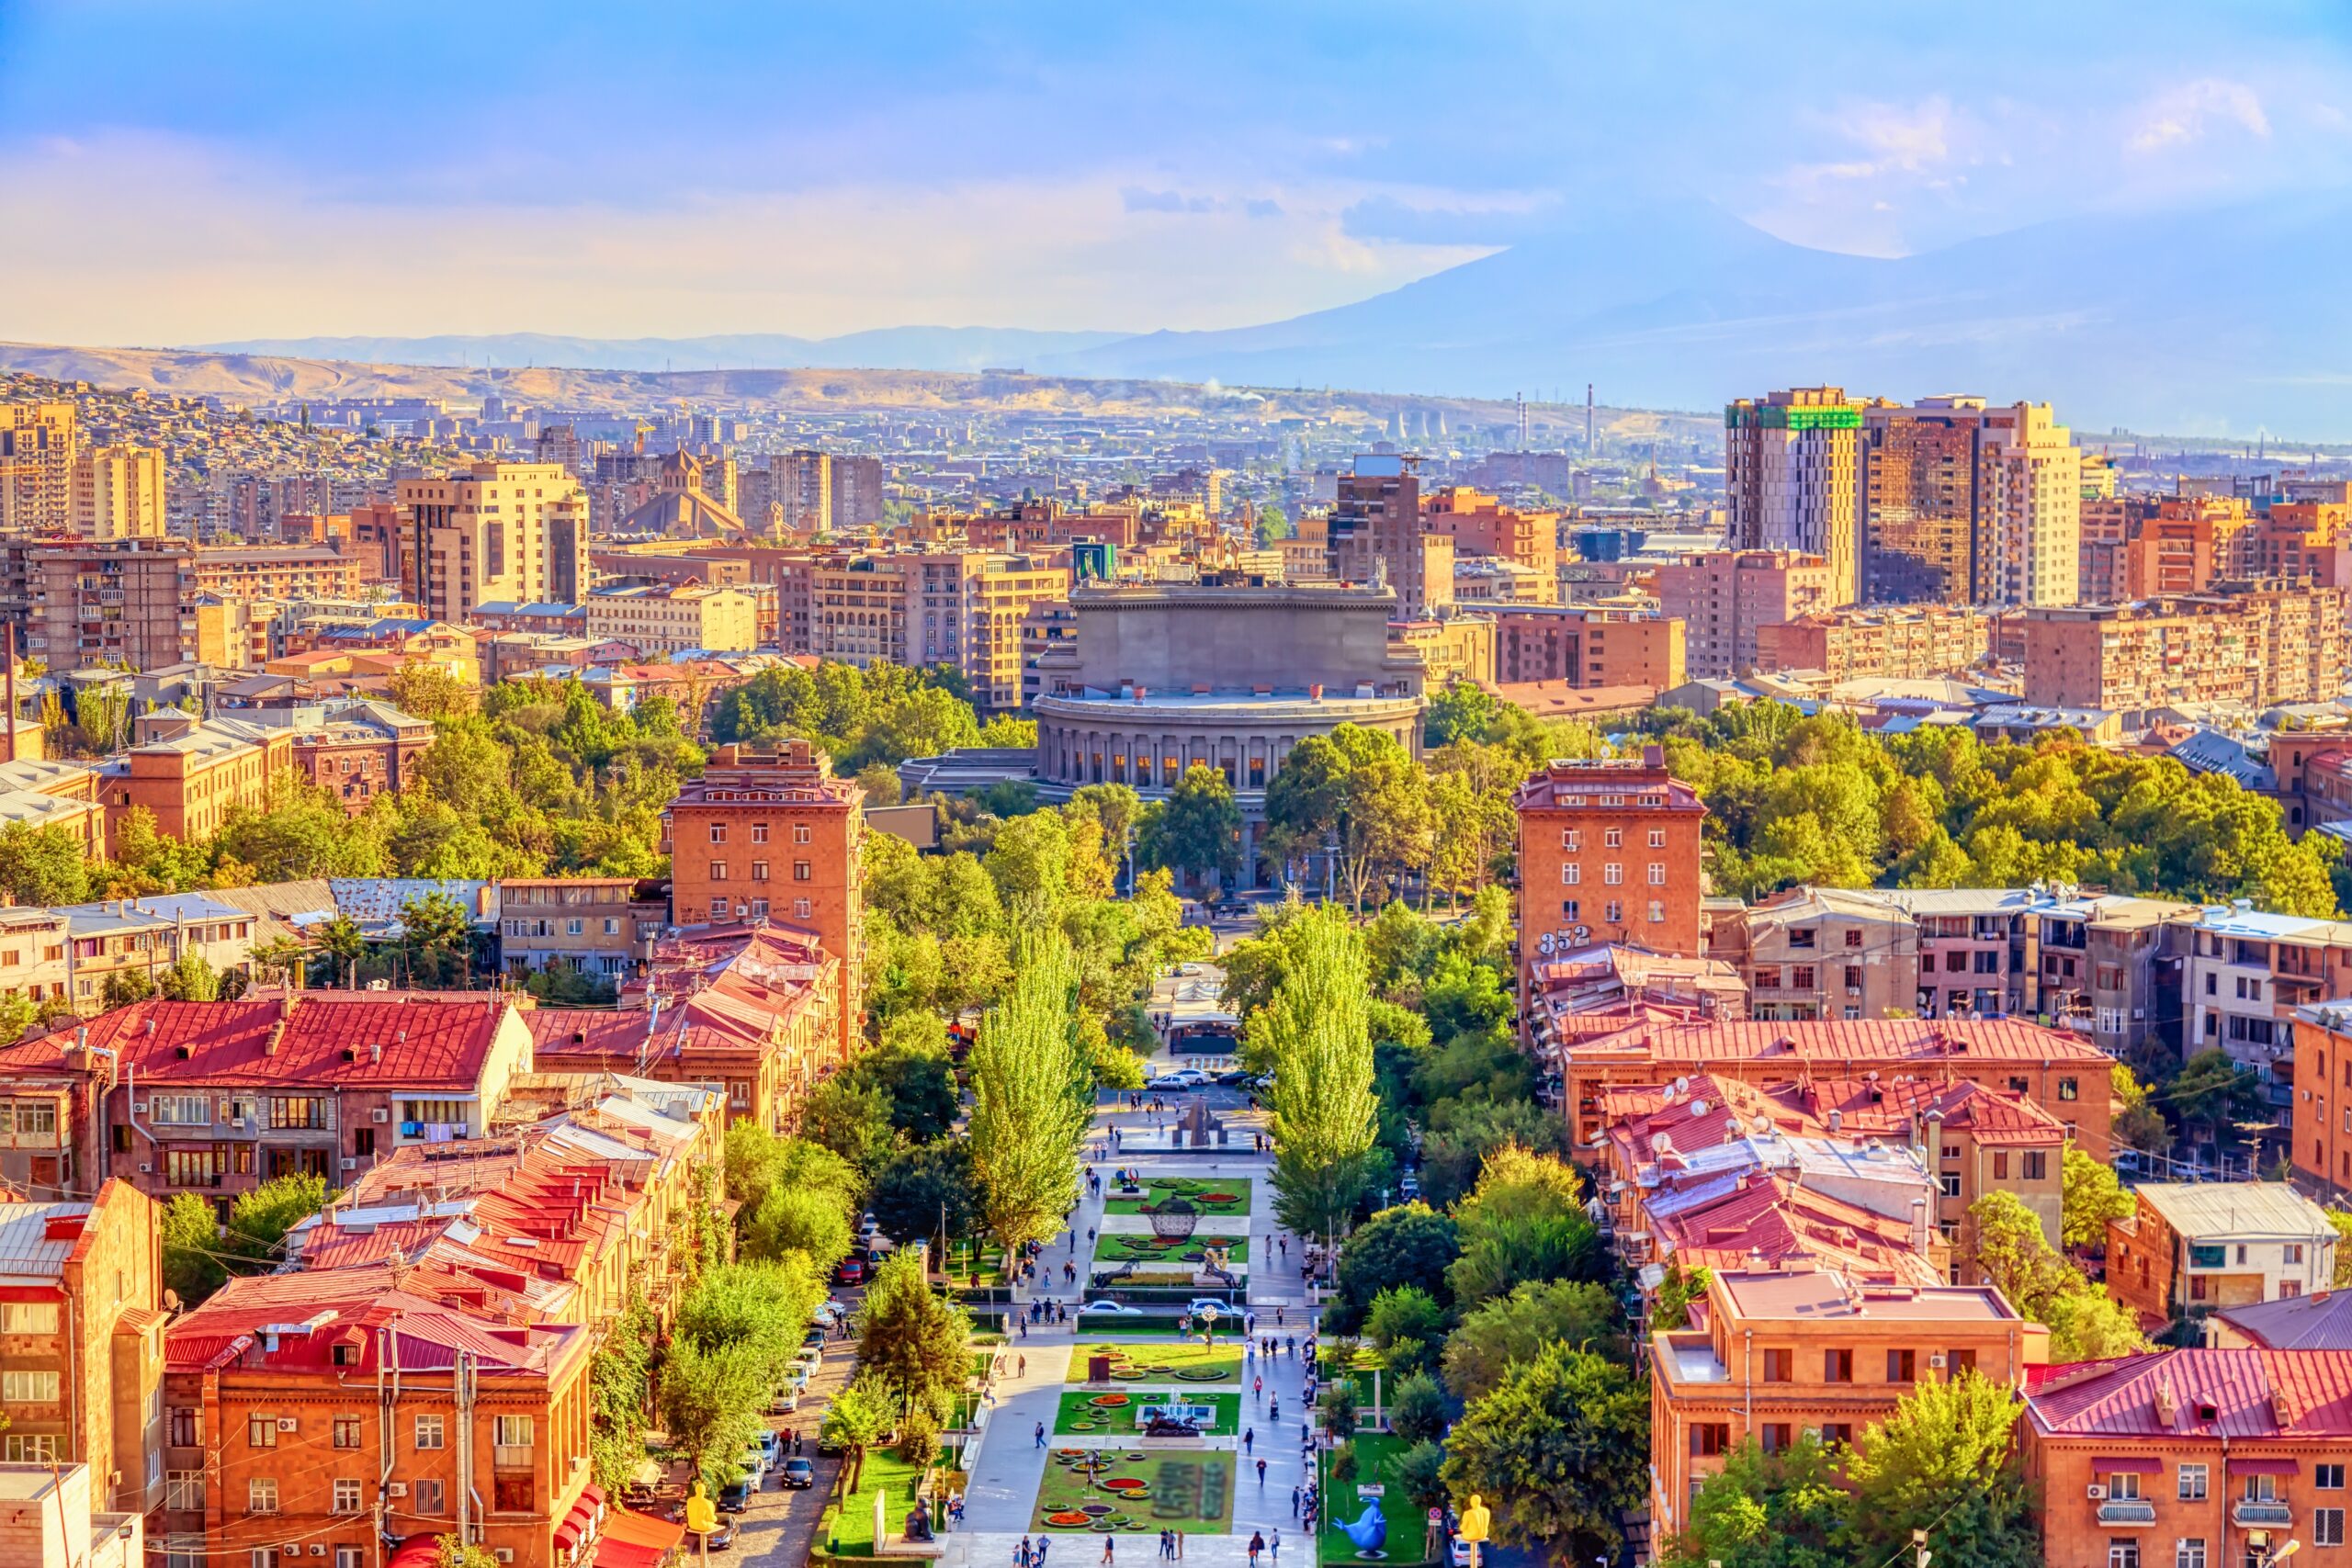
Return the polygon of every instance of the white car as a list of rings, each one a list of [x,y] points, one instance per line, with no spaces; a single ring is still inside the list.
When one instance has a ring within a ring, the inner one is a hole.
[[[1149,1079],[1146,1088],[1156,1090],[1178,1090],[1198,1089],[1209,1083],[1209,1076],[1201,1070],[1188,1067],[1174,1070]]]
[[[1188,1303],[1185,1309],[1188,1314],[1198,1316],[1212,1314],[1227,1318],[1234,1318],[1240,1315],[1233,1305],[1226,1302],[1209,1298],[1196,1298]]]
[[[1080,1314],[1140,1314],[1141,1308],[1106,1300],[1098,1300],[1083,1303],[1079,1310]]]

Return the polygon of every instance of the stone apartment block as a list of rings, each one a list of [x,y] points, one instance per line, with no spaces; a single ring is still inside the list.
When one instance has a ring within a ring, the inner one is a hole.
[[[2245,1181],[2208,1183],[2143,1183],[2132,1190],[2134,1212],[2125,1218],[2108,1222],[2107,1286],[2110,1294],[2150,1324],[2329,1290],[2334,1278],[2337,1238],[2324,1211],[2284,1182]]]
[[[2190,702],[2256,709],[2284,703],[2328,701],[2341,689],[2352,666],[2352,589],[2310,587],[2274,579],[2233,584],[2211,595],[2165,597],[2125,604],[2027,608],[2022,615],[2025,649],[2024,700],[2032,705],[2131,712]]]
[[[1421,498],[1426,526],[1453,538],[1457,564],[1465,558],[1485,558],[1509,562],[1531,571],[1535,575],[1535,604],[1556,602],[1559,513],[1548,512],[1523,512],[1502,504],[1496,496],[1459,486],[1434,490]]]
[[[2327,1093],[2324,1086],[2301,1084],[2296,1056],[2297,1008],[2352,994],[2352,923],[2258,913],[2242,899],[2230,907],[2200,910],[2185,927],[2187,952],[2183,965],[2183,1055],[2217,1047],[2256,1073],[2272,1106],[2282,1111],[2300,1101],[2299,1087]]]
[[[101,768],[99,788],[110,850],[130,810],[142,807],[153,815],[157,831],[184,841],[197,841],[216,834],[234,807],[260,806],[273,777],[294,765],[292,731],[231,717],[204,720],[183,715],[151,727],[140,743]]]
[[[575,476],[557,465],[484,461],[444,477],[400,481],[397,497],[407,523],[402,547],[402,574],[411,596],[430,617],[464,624],[475,605],[488,601],[577,603],[589,585],[586,554],[589,523],[587,501]]]
[[[1827,604],[1849,605],[1860,597],[1857,452],[1864,408],[1835,386],[1779,390],[1762,399],[1737,400],[1725,409],[1726,492],[1731,543],[1745,550],[1790,551],[1821,558],[1828,573]]]
[[[1688,674],[1686,622],[1667,615],[1589,606],[1498,606],[1491,613],[1496,633],[1495,681],[1505,685],[1557,681],[1577,689],[1644,685],[1661,692],[1682,684]]]
[[[585,595],[587,636],[629,643],[650,660],[686,651],[748,652],[758,647],[758,616],[756,597],[742,589],[686,584],[600,586]]]
[[[1785,623],[1837,603],[1832,570],[1821,557],[1783,550],[1709,551],[1656,570],[1656,588],[1661,615],[1684,623],[1687,671],[1692,679],[1721,679],[1747,674],[1756,669],[1759,654],[1758,637],[1760,627]]]
[[[1990,620],[1984,613],[1964,606],[1938,604],[1815,613],[1786,623],[1760,626],[1757,632],[1757,670],[1765,673],[1801,670],[1819,670],[1835,681],[1866,678],[1925,679],[1955,674],[1984,661],[1990,648]]]
[[[1905,406],[1882,402],[1862,409],[1859,455],[1864,596],[1877,603],[1970,603],[1986,606],[2071,604],[2078,598],[2083,457],[2066,427],[2057,424],[2048,404],[1994,404],[1982,398],[1940,396]]]
[[[60,533],[69,529],[72,514],[72,474],[76,444],[76,410],[71,401],[0,403],[0,529]]]
[[[1871,896],[1825,888],[1802,887],[1767,897],[1736,919],[1716,919],[1710,932],[1710,954],[1736,964],[1750,989],[1752,1016],[1760,1019],[1810,1020],[1884,1018],[1895,1008],[1915,1009],[1919,987],[1920,932],[1909,914]]]
[[[1999,1292],[1988,1286],[1867,1286],[1831,1271],[1791,1270],[1716,1272],[1692,1327],[1652,1334],[1648,1347],[1652,1399],[1652,1486],[1649,1506],[1655,1540],[1666,1540],[1686,1529],[1694,1491],[1738,1445],[1754,1438],[1768,1453],[1790,1447],[1807,1430],[1829,1443],[1851,1443],[1923,1382],[1950,1378],[1966,1370],[2011,1387],[2024,1381],[2029,1327]]]
[[[498,881],[500,956],[508,974],[517,976],[558,967],[570,968],[584,976],[616,982],[639,970],[643,944],[638,939],[631,909],[638,879],[629,877],[545,878],[506,878]]]
[[[1419,619],[1441,612],[1452,603],[1455,541],[1451,534],[1430,525],[1424,518],[1416,459],[1374,454],[1356,457],[1350,472],[1340,477],[1337,502],[1327,524],[1327,569],[1331,579],[1346,583],[1385,585],[1396,592],[1402,619]]]
[[[1048,566],[1041,558],[979,552],[926,551],[868,555],[815,570],[810,584],[810,652],[863,668],[880,660],[914,667],[945,665],[963,673],[978,705],[1006,712],[1019,707],[1023,697],[1023,620],[1035,606],[1068,601],[1070,578],[1067,567]]]
[[[119,446],[84,446],[74,455],[72,472],[73,532],[84,538],[160,537],[165,534],[167,514],[164,454],[157,448]]]

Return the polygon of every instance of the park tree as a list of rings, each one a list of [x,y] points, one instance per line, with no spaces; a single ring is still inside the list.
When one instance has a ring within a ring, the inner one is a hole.
[[[1196,761],[1191,765],[1158,811],[1152,815],[1137,849],[1144,861],[1200,879],[1216,878],[1220,885],[1230,885],[1239,874],[1242,820],[1231,784],[1222,771]]]
[[[1478,1493],[1493,1508],[1493,1536],[1501,1542],[1539,1548],[1570,1562],[1614,1552],[1622,1544],[1621,1518],[1646,1495],[1649,1441],[1649,1394],[1625,1368],[1597,1354],[1556,1345],[1513,1367],[1494,1389],[1469,1404],[1447,1439],[1443,1476],[1457,1502]]]
[[[1364,1318],[1364,1332],[1380,1352],[1388,1370],[1399,1373],[1415,1373],[1434,1363],[1446,1331],[1446,1312],[1428,1292],[1416,1285],[1392,1286],[1374,1298]]]
[[[845,1457],[842,1483],[844,1495],[857,1491],[862,1481],[863,1466],[869,1450],[890,1431],[899,1417],[900,1404],[879,1374],[865,1369],[831,1403],[820,1426],[820,1442],[840,1448]]]
[[[828,1078],[808,1096],[802,1111],[801,1131],[808,1139],[840,1155],[862,1178],[869,1177],[892,1156],[900,1139],[892,1116],[893,1103],[886,1088],[854,1069]]]
[[[1385,871],[1424,864],[1430,846],[1426,780],[1404,748],[1387,732],[1343,723],[1328,735],[1301,739],[1267,785],[1265,807],[1269,846],[1287,861],[1319,853],[1329,853],[1353,908],[1360,911],[1372,881]]]
[[[55,825],[37,827],[17,821],[0,829],[0,888],[13,904],[51,906],[84,902],[89,896],[88,866],[79,837]]]
[[[989,1230],[1011,1251],[1053,1235],[1077,1193],[1079,1148],[1091,1120],[1091,1094],[1077,1040],[1075,1011],[1079,979],[1076,958],[1059,931],[1049,928],[1025,939],[1009,993],[985,1015],[968,1059],[975,1103],[968,1125],[974,1168],[982,1187],[981,1212]]]
[[[1417,1201],[1380,1211],[1351,1236],[1337,1267],[1334,1295],[1325,1315],[1325,1325],[1333,1332],[1351,1332],[1362,1325],[1374,1298],[1390,1288],[1408,1284],[1427,1290],[1443,1304],[1451,1304],[1443,1285],[1446,1270],[1459,1255],[1460,1245],[1453,1219]]]
[[[1871,1424],[1847,1461],[1847,1474],[1855,1495],[1850,1530],[1863,1560],[1874,1562],[1910,1547],[1915,1530],[1927,1530],[1928,1549],[1938,1562],[1963,1562],[1987,1568],[2038,1568],[2042,1561],[2040,1536],[2030,1514],[2031,1495],[2016,1457],[2017,1406],[2011,1389],[1966,1369],[1951,1378],[1918,1382],[1883,1420]]]
[[[2051,1352],[2053,1361],[2094,1359],[2137,1352],[2147,1346],[2133,1314],[2056,1252],[2049,1244],[2039,1218],[2012,1193],[1996,1190],[1970,1205],[1962,1242],[1979,1275],[2000,1290],[2025,1317],[2051,1328]]]
[[[1738,1563],[1743,1568],[1851,1568],[1854,1561],[1847,1543],[1853,1501],[1840,1476],[1841,1457],[1808,1430],[1789,1446],[1768,1455],[1752,1437],[1726,1453],[1721,1470],[1703,1481],[1690,1504],[1687,1530],[1668,1545],[1663,1559],[1666,1568],[1706,1568],[1714,1563]]]
[[[959,1238],[969,1235],[978,1214],[969,1145],[962,1140],[944,1140],[900,1150],[875,1175],[866,1201],[880,1231],[899,1244],[922,1239]]]
[[[1464,1314],[1446,1343],[1442,1362],[1446,1386],[1464,1401],[1480,1397],[1500,1382],[1513,1364],[1533,1359],[1547,1345],[1562,1344],[1622,1359],[1627,1328],[1623,1310],[1605,1285],[1588,1281],[1527,1282]]]
[[[970,1319],[962,1305],[931,1290],[921,1259],[909,1250],[888,1257],[877,1270],[858,1314],[859,1364],[880,1379],[906,1408],[927,1409],[935,1420],[945,1422],[970,1371]]]
[[[792,1251],[805,1254],[813,1269],[828,1276],[854,1248],[849,1216],[837,1197],[806,1187],[778,1186],[771,1188],[744,1227],[745,1255],[753,1258],[780,1259]]]
[[[2122,1189],[2112,1167],[2090,1156],[2070,1142],[2064,1150],[2062,1240],[2068,1247],[2088,1251],[2105,1247],[2109,1222],[2128,1219],[2135,1212],[2134,1199]]]
[[[1248,1048],[1275,1074],[1269,1093],[1276,1156],[1273,1179],[1278,1214],[1294,1233],[1335,1238],[1342,1232],[1371,1179],[1377,1120],[1373,1089],[1374,1061],[1366,1011],[1367,971],[1363,941],[1340,911],[1323,906],[1299,917],[1295,964],[1270,1002],[1246,1024]]]

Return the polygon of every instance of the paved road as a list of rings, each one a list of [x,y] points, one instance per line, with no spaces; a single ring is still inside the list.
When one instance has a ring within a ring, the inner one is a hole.
[[[744,1563],[769,1568],[800,1568],[808,1560],[820,1516],[842,1461],[817,1455],[817,1429],[831,1401],[846,1384],[854,1370],[853,1346],[847,1339],[828,1345],[826,1363],[812,1379],[797,1413],[769,1418],[771,1428],[800,1434],[803,1455],[813,1459],[815,1483],[808,1490],[785,1491],[770,1476],[754,1495],[749,1510],[736,1520],[736,1545],[731,1555]],[[836,1289],[835,1299],[854,1305],[863,1292]]]

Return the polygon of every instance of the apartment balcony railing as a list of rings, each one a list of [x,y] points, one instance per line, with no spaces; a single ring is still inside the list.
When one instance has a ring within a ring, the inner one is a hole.
[[[2232,1505],[2231,1517],[2233,1524],[2247,1528],[2284,1528],[2292,1525],[2292,1507],[2284,1501],[2273,1500],[2240,1499]]]
[[[2156,1516],[2154,1502],[2143,1499],[2110,1499],[2101,1503],[2097,1509],[2097,1521],[2103,1526],[2130,1525],[2154,1525]]]

